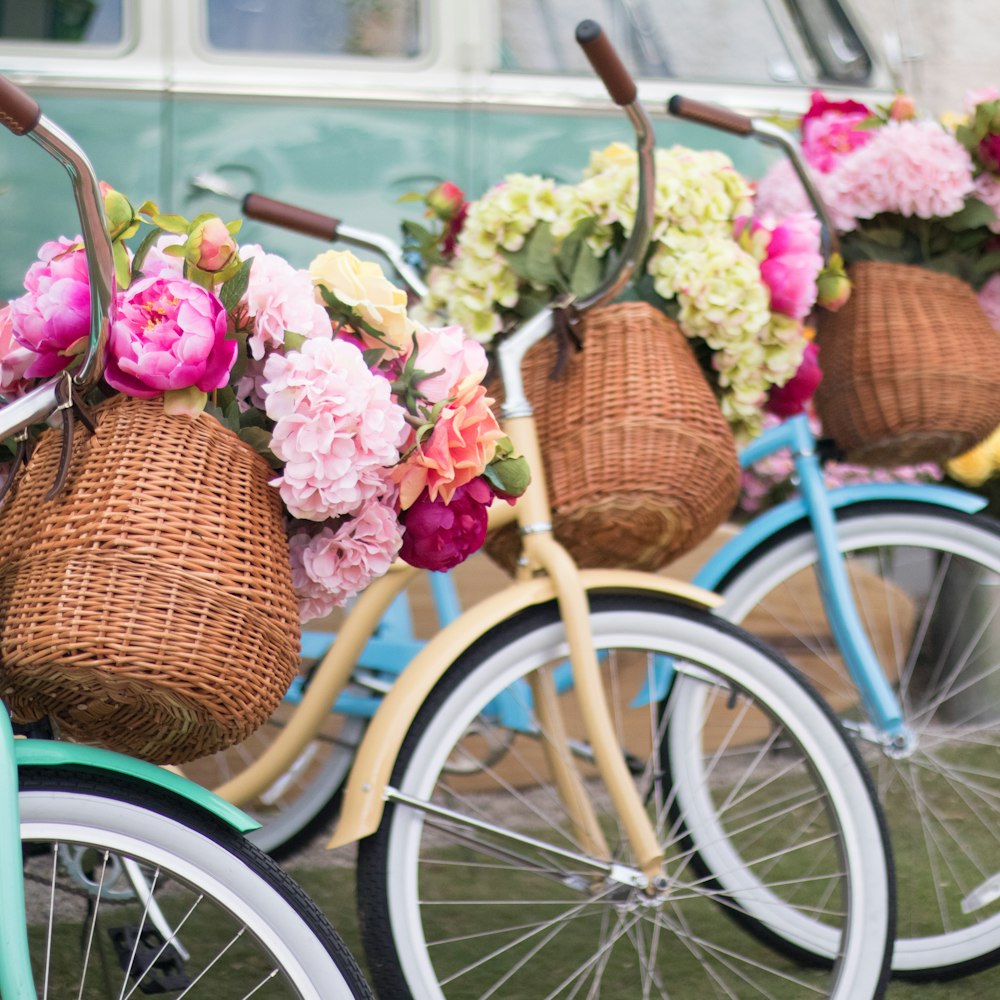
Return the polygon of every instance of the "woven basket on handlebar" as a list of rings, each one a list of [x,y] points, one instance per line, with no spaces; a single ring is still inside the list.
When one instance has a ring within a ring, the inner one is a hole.
[[[161,400],[140,400],[117,396],[97,408],[98,428],[92,437],[77,431],[68,483],[53,501],[42,499],[54,481],[61,448],[61,432],[46,430],[0,517],[0,695],[20,722],[49,716],[63,737],[103,746],[157,763],[184,762],[242,741],[271,715],[297,672],[299,625],[279,497],[268,484],[270,469],[258,455],[211,417],[166,416]]]
[[[554,532],[581,566],[631,568],[651,571],[662,567],[709,535],[731,512],[739,489],[739,466],[733,437],[689,344],[677,324],[645,303],[631,302],[587,312],[580,328],[584,349],[570,354],[564,373],[551,379],[558,346],[551,336],[529,351],[523,368],[526,393],[534,408],[554,516]],[[511,524],[487,538],[486,552],[505,569],[513,571],[519,554],[518,528]]]
[[[851,266],[852,296],[838,313],[822,313],[817,334],[823,378],[815,395],[815,404],[824,429],[852,461],[878,466],[944,461],[971,448],[1000,425],[1000,335],[991,327],[971,287],[956,277],[914,266],[864,261]]]

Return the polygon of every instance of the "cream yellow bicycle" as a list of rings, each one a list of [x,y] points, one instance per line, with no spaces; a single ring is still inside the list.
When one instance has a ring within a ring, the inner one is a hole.
[[[504,387],[503,427],[533,468],[534,482],[514,510],[497,516],[517,519],[523,547],[517,581],[472,607],[429,641],[388,690],[357,749],[331,848],[358,842],[358,897],[365,950],[377,990],[385,997],[834,997],[844,1000],[883,995],[892,943],[893,890],[882,819],[860,760],[827,707],[775,654],[712,614],[717,598],[685,583],[634,571],[582,570],[555,540],[538,439],[519,371],[526,351],[550,332],[554,311],[545,308],[500,345],[497,358]],[[283,781],[322,727],[386,607],[414,576],[400,568],[361,595],[281,732],[262,755],[216,791],[236,804],[250,804]],[[577,37],[636,130],[641,183],[635,229],[613,276],[575,309],[579,314],[613,299],[648,240],[653,176],[652,133],[630,78],[593,22],[583,22]]]

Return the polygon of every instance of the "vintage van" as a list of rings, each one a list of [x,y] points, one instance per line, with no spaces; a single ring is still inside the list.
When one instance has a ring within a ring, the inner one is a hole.
[[[238,209],[191,185],[197,174],[213,172],[238,192],[255,190],[343,218],[353,225],[397,234],[401,194],[450,178],[475,195],[511,170],[575,177],[592,149],[631,135],[623,115],[613,108],[573,43],[574,24],[586,16],[600,21],[639,80],[643,101],[655,117],[659,142],[726,148],[748,173],[759,169],[765,155],[755,144],[668,119],[664,102],[675,91],[749,110],[801,109],[810,88],[888,93],[891,74],[854,12],[842,0],[0,0],[0,70],[36,95],[44,111],[84,145],[102,178],[132,196],[190,215],[211,210],[231,218]],[[73,228],[73,211],[59,167],[31,145],[0,137],[0,217],[6,250],[0,269],[0,298],[19,294],[21,275],[41,242]],[[317,248],[304,239],[248,225],[242,235],[301,260]]]

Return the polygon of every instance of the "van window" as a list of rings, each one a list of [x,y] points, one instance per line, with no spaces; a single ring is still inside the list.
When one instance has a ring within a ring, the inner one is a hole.
[[[694,82],[759,85],[787,84],[805,86],[821,80],[861,85],[872,66],[839,0],[605,0],[596,16],[626,63],[641,77],[679,79]],[[580,17],[578,0],[501,0],[501,68],[506,71],[553,74],[582,74],[590,72],[584,56],[573,41],[573,27]],[[837,65],[831,53],[842,53],[851,67]]]
[[[74,43],[98,46],[108,46],[122,41],[122,0],[37,0],[27,3],[22,0],[0,0],[0,39],[16,41],[37,41]]]
[[[421,0],[207,0],[207,31],[209,44],[215,49],[296,55],[355,55],[386,58],[411,58],[420,54],[420,30]]]

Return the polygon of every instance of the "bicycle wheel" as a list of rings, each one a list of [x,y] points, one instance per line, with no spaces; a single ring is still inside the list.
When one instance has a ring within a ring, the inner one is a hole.
[[[247,836],[253,843],[279,860],[284,860],[322,831],[332,829],[343,785],[366,727],[366,719],[332,711],[298,758],[283,775],[251,802],[240,805],[263,825]],[[224,751],[183,765],[184,776],[208,788],[217,788],[243,771],[267,750],[288,723],[298,705],[287,701],[282,703],[268,721],[245,741]]]
[[[348,950],[315,905],[269,858],[221,822],[188,804],[128,778],[62,768],[23,768],[19,776],[21,819],[29,941],[37,984],[47,983],[45,995],[103,998],[154,992],[222,1000],[239,997],[364,998],[372,996]]]
[[[731,571],[718,588],[726,600],[722,613],[772,644],[808,675],[852,732],[874,778],[888,820],[896,866],[900,916],[892,970],[919,978],[965,974],[1000,962],[1000,528],[993,520],[916,503],[872,502],[838,510],[838,533],[862,619],[878,656],[897,689],[914,744],[904,752],[884,747],[860,708],[858,695],[826,625],[815,572],[819,555],[808,523],[798,523],[770,539]]]
[[[884,989],[891,946],[892,892],[881,822],[868,777],[826,706],[771,654],[713,616],[662,597],[632,594],[591,594],[592,625],[618,733],[666,856],[663,881],[651,895],[633,885],[632,857],[590,762],[572,686],[559,679],[567,646],[555,603],[527,609],[484,636],[453,665],[423,706],[399,755],[392,781],[394,794],[433,804],[438,813],[391,800],[379,829],[359,846],[358,897],[364,946],[378,993],[395,997],[698,997],[879,997]],[[726,840],[735,863],[728,890],[695,871],[683,824],[703,817],[686,814],[667,778],[667,734],[687,687],[710,691],[711,705],[698,734],[711,806],[712,834]],[[549,775],[546,752],[564,744],[572,748],[609,847],[606,856],[587,855]],[[734,911],[750,921],[796,927],[809,940],[825,937],[833,961],[805,969],[728,917]],[[552,678],[569,742],[558,742],[534,710],[530,689]],[[648,682],[654,698],[637,697]]]

